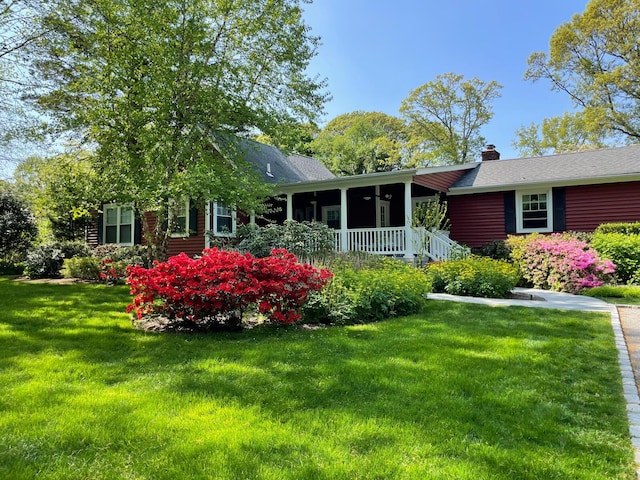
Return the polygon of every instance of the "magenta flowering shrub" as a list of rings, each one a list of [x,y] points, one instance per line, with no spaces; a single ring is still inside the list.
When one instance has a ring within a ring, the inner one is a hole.
[[[600,286],[604,283],[611,280],[616,267],[611,261],[600,259],[596,251],[589,247],[587,243],[567,234],[559,234],[545,235],[534,234],[526,237],[510,237],[508,241],[512,247],[511,259],[520,267],[523,278],[532,283],[534,287],[551,290],[572,293],[577,293],[584,289]]]

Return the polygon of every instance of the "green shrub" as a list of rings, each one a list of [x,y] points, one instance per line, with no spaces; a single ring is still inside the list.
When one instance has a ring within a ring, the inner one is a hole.
[[[25,265],[24,274],[31,278],[58,278],[63,265],[64,259],[74,258],[80,256],[90,256],[90,249],[84,243],[76,242],[57,242],[55,243],[47,244],[36,247],[29,252],[25,261]]]
[[[17,256],[19,260],[23,260],[26,254],[31,247],[37,235],[37,228],[35,219],[25,203],[20,198],[7,188],[0,186],[0,258],[6,259],[10,256]]]
[[[473,248],[472,253],[478,256],[487,257],[497,260],[508,260],[510,257],[511,249],[507,243],[503,240],[495,240],[481,247]]]
[[[90,256],[85,256],[83,257],[79,257],[64,259],[63,266],[61,273],[66,278],[78,278],[84,280],[98,280],[100,271],[99,266],[100,259]]]
[[[596,234],[602,234],[617,233],[627,235],[640,235],[640,222],[633,223],[614,223],[600,224],[595,231]]]
[[[419,312],[424,307],[428,290],[428,285],[422,271],[403,262],[378,256],[375,260],[366,256],[358,259],[364,263],[353,263],[344,257],[333,260],[331,270],[334,276],[322,290],[311,295],[303,310],[303,320],[310,323],[352,324],[357,323],[366,323]]]
[[[595,232],[592,244],[593,248],[602,256],[610,260],[616,265],[615,278],[618,282],[623,284],[635,282],[639,281],[640,261],[640,234],[610,233]]]
[[[580,294],[587,296],[601,298],[615,298],[636,299],[640,299],[640,286],[610,286],[602,286],[585,290]]]
[[[325,256],[334,250],[334,233],[328,226],[318,222],[299,222],[288,220],[282,225],[270,224],[264,227],[254,225],[238,226],[237,235],[240,240],[238,246],[239,250],[251,253],[255,257],[263,258],[269,256],[273,249],[284,249],[296,255],[301,261]]]
[[[0,275],[21,275],[24,270],[24,264],[21,262],[16,262],[9,260],[4,259],[0,259]]]
[[[520,277],[517,267],[507,262],[479,256],[472,256],[463,260],[448,261],[430,264],[426,268],[428,278],[433,292],[444,292],[456,295],[465,295],[481,297],[504,298],[516,285]]]

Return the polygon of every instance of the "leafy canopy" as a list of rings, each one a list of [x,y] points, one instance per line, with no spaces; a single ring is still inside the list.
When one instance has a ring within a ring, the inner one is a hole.
[[[593,122],[585,112],[566,113],[562,116],[543,119],[541,126],[533,123],[528,126],[521,126],[515,133],[516,137],[512,144],[523,157],[545,155],[551,153],[555,154],[579,151],[605,147],[609,145],[609,140],[599,125]]]
[[[583,13],[574,15],[571,21],[559,26],[551,37],[549,53],[535,52],[529,58],[525,78],[531,80],[548,79],[551,83],[552,89],[566,93],[578,108],[582,109],[585,115],[607,135],[621,135],[632,140],[640,137],[640,91],[636,82],[640,76],[640,51],[638,47],[638,33],[640,29],[640,0],[591,0]]]
[[[250,210],[260,208],[260,198],[270,191],[243,159],[236,137],[256,130],[277,137],[286,125],[312,120],[319,113],[326,98],[323,80],[309,78],[305,73],[309,60],[315,55],[318,39],[310,35],[309,28],[303,21],[300,0],[259,0],[248,2],[237,0],[55,0],[40,20],[48,33],[31,52],[34,67],[43,86],[36,97],[38,107],[52,119],[52,129],[78,135],[95,148],[95,168],[101,181],[103,201],[132,202],[139,212],[153,212],[159,220],[153,226],[145,221],[144,234],[149,244],[157,248],[156,257],[162,259],[166,250],[166,244],[175,225],[170,206],[171,199],[187,197],[198,200],[208,199]]]
[[[340,175],[350,175],[383,171],[389,171],[404,166],[402,158],[407,139],[405,127],[401,119],[378,112],[357,111],[337,116],[327,124],[310,145],[316,156],[334,173]]]
[[[501,86],[495,81],[485,82],[476,78],[465,81],[463,75],[447,73],[441,75],[410,92],[409,96],[401,104],[400,111],[409,128],[413,148],[423,152],[421,164],[425,166],[443,164],[459,164],[473,161],[474,154],[481,151],[486,140],[479,133],[482,126],[488,123],[493,116],[492,101],[500,97]]]

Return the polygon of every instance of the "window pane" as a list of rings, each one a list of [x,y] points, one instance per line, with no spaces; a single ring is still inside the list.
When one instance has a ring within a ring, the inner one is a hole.
[[[215,233],[231,233],[232,231],[232,217],[228,216],[218,216],[217,219],[217,232]]]
[[[104,243],[118,243],[117,234],[117,226],[106,226],[105,231],[105,236]]]
[[[116,208],[110,207],[112,208],[107,208],[106,207],[104,217],[105,215],[105,224],[108,225],[117,225],[118,219],[117,214],[118,216],[118,211],[116,206]]]
[[[121,225],[120,230],[120,242],[118,243],[133,243],[132,240],[132,229],[131,225]]]
[[[174,233],[179,234],[186,234],[187,232],[187,224],[186,226],[187,221],[186,217],[182,216],[176,218],[176,224]]]
[[[129,207],[123,207],[121,208],[120,219],[120,223],[123,224],[132,224],[133,214],[133,210]]]
[[[218,205],[216,211],[217,215],[222,216],[231,216],[231,210],[229,207]]]

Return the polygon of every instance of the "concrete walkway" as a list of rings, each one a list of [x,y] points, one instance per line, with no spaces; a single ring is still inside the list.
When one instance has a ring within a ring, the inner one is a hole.
[[[524,299],[493,299],[458,296],[438,293],[429,294],[428,298],[438,300],[446,300],[494,306],[520,306],[538,308],[547,308],[569,310],[605,312],[610,314],[622,377],[623,391],[627,404],[627,413],[629,421],[630,435],[635,454],[635,460],[638,467],[636,473],[638,480],[640,480],[640,397],[638,387],[640,383],[640,308],[630,307],[618,307],[598,299],[584,296],[533,289],[516,288],[514,292],[516,296]]]

